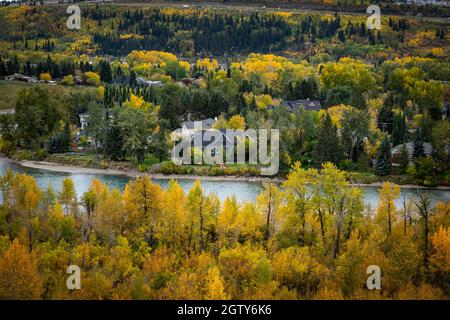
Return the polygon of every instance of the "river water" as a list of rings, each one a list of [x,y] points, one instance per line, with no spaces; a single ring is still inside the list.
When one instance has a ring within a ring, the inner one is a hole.
[[[14,172],[25,173],[33,176],[41,188],[45,189],[51,184],[56,193],[61,189],[63,178],[70,177],[74,182],[77,194],[79,197],[88,190],[90,184],[93,178],[97,178],[111,188],[116,188],[123,190],[128,181],[133,178],[122,175],[89,174],[79,173],[68,173],[29,168],[12,163],[4,158],[0,158],[0,175],[3,175],[9,168]],[[232,181],[209,181],[200,179],[203,189],[208,193],[215,192],[222,201],[230,196],[235,195],[238,201],[242,202],[247,201],[254,201],[262,189],[262,184],[258,182]],[[379,198],[378,187],[363,186],[365,203],[372,208],[376,208]],[[428,189],[433,204],[439,201],[449,201],[450,195],[450,191],[446,190]],[[417,199],[417,189],[411,188],[402,188],[400,197],[396,201],[396,206],[401,206],[403,196]],[[187,192],[195,181],[188,179],[177,179],[180,186]],[[153,182],[160,184],[164,189],[170,180],[165,179],[153,179]]]

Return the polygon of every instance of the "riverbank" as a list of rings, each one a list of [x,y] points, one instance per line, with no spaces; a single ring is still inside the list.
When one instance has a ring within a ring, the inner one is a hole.
[[[112,175],[119,175],[131,177],[135,177],[144,175],[148,175],[153,179],[164,179],[168,180],[172,179],[191,180],[195,180],[200,179],[206,181],[226,181],[249,182],[270,182],[281,183],[286,179],[282,178],[277,178],[249,176],[207,176],[188,174],[171,174],[167,175],[156,173],[142,173],[135,169],[120,170],[116,169],[100,169],[75,166],[71,166],[45,161],[28,161],[30,160],[18,161],[9,159],[7,160],[24,167],[41,170],[78,174],[89,174]],[[449,191],[450,193],[450,186],[445,186],[427,187],[409,184],[404,184],[399,186],[404,189],[425,189]],[[383,182],[375,182],[370,184],[364,183],[351,183],[352,186],[359,187],[372,187],[377,188],[382,186]]]
[[[168,175],[156,173],[144,173],[134,169],[119,170],[115,169],[101,169],[84,167],[63,165],[58,163],[43,161],[30,161],[28,160],[20,161],[8,159],[10,161],[24,167],[29,168],[42,170],[78,174],[90,174],[113,175],[121,175],[131,177],[136,177],[144,175],[147,175],[154,179],[168,179],[166,180],[174,179],[193,180],[200,179],[210,181],[231,181],[254,182],[266,182],[270,181],[280,183],[286,179],[278,178],[258,177],[236,176],[207,176],[188,174],[168,174]]]

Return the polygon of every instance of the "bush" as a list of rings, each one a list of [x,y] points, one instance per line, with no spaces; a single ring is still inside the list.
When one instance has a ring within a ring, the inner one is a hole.
[[[63,133],[59,132],[49,138],[47,147],[48,153],[52,154],[55,153],[61,153],[68,152],[70,149],[70,137],[68,140],[67,138]]]
[[[172,161],[163,161],[161,165],[159,172],[163,174],[169,175],[170,174],[192,174],[193,170],[192,168],[175,165]]]
[[[143,164],[139,164],[137,167],[137,170],[142,173],[142,172],[146,172],[148,168],[147,165]]]
[[[32,151],[30,150],[18,150],[14,155],[15,158],[20,161],[27,160],[34,160],[34,155]]]
[[[358,165],[350,160],[349,159],[345,159],[345,160],[340,161],[339,166],[338,166],[341,170],[350,171],[354,171],[358,169]]]
[[[417,183],[422,185],[431,187],[432,186],[436,186],[435,171],[435,163],[431,157],[424,157],[416,161],[414,165],[409,166],[407,170],[408,175]]]
[[[37,151],[37,156],[38,160],[42,161],[43,160],[46,158],[48,153],[47,152],[45,149],[42,148]]]
[[[4,140],[5,139],[0,139],[0,153],[6,154],[7,155],[11,154],[14,150],[15,148],[14,144],[10,141]]]
[[[209,171],[209,175],[214,176],[220,176],[225,174],[224,169],[220,167],[211,167]]]

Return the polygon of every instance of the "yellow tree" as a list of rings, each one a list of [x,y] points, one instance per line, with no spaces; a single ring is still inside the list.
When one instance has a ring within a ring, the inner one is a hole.
[[[449,281],[450,267],[450,228],[448,227],[446,228],[440,227],[436,233],[431,236],[431,241],[433,249],[433,253],[431,255],[429,260],[430,264],[430,269],[435,277],[438,284],[439,284],[447,293],[450,285]]]
[[[235,219],[235,224],[239,231],[239,240],[250,240],[255,241],[261,237],[260,227],[264,224],[263,218],[256,204],[251,202],[246,202],[239,210]],[[219,228],[223,225],[219,222],[218,227]]]
[[[100,180],[95,177],[91,182],[91,184],[88,191],[84,193],[81,200],[86,210],[86,215],[83,216],[84,223],[82,227],[82,233],[83,241],[87,241],[90,235],[92,227],[92,217],[94,213],[97,203],[103,201],[109,193],[108,185],[102,184]]]
[[[405,237],[399,237],[393,241],[389,253],[387,254],[388,260],[387,266],[383,269],[385,276],[384,281],[386,290],[390,292],[395,292],[401,287],[409,283],[410,282],[418,279],[422,259],[422,255],[414,239],[414,235],[412,234]]]
[[[234,194],[231,198],[227,197],[223,204],[222,210],[220,212],[218,219],[218,224],[217,226],[220,240],[223,241],[223,244],[228,246],[236,242],[238,239],[239,232],[237,224],[237,220],[238,214],[240,207]]]
[[[127,239],[119,235],[116,240],[116,245],[112,247],[109,254],[106,258],[104,267],[109,279],[113,282],[113,286],[119,283],[123,283],[125,279],[133,275],[136,270],[133,264],[133,253]]]
[[[357,188],[350,187],[345,178],[344,172],[336,168],[334,164],[328,162],[322,165],[319,180],[323,194],[323,204],[328,216],[332,217],[335,230],[333,237],[334,242],[333,257],[336,258],[339,254],[343,230],[345,226],[347,226],[347,230],[345,238],[349,239],[354,227],[356,221],[361,217],[364,206],[362,198],[362,191]]]
[[[306,215],[312,205],[312,201],[314,193],[314,189],[310,188],[307,184],[317,179],[317,170],[313,169],[306,170],[302,168],[300,162],[296,162],[292,168],[286,180],[283,184],[283,188],[285,188],[287,192],[287,202],[293,207],[295,212],[300,220],[301,229],[300,232],[299,241],[300,245],[304,244],[305,231]]]
[[[16,174],[13,183],[12,188],[16,204],[15,208],[21,216],[25,225],[27,231],[29,251],[31,252],[33,246],[34,236],[34,227],[38,221],[38,207],[41,196],[41,192],[34,177],[24,174],[20,175]]]
[[[219,270],[217,266],[209,268],[206,279],[205,292],[204,298],[207,300],[222,300],[229,299],[225,291],[222,278]]]
[[[278,227],[277,220],[278,211],[282,203],[282,192],[278,189],[274,183],[269,183],[264,186],[264,190],[257,198],[257,202],[261,210],[265,217],[265,222],[264,238],[267,242]]]
[[[234,115],[229,119],[227,124],[227,128],[237,130],[245,130],[245,118],[239,115]]]
[[[0,259],[0,299],[39,299],[43,290],[41,280],[39,276],[36,259],[33,254],[29,253],[25,247],[16,239],[12,243],[9,249],[4,253]]]
[[[359,235],[358,231],[354,231],[346,243],[344,252],[338,257],[336,264],[336,271],[340,285],[344,295],[351,296],[359,288],[363,287],[366,277],[366,272],[364,264],[364,259],[367,254],[367,246],[365,242],[363,242]]]
[[[379,199],[377,211],[377,218],[387,222],[388,234],[391,235],[392,231],[392,225],[395,220],[397,213],[396,207],[394,201],[399,197],[400,193],[400,186],[393,184],[388,181],[385,181],[379,191]]]
[[[187,198],[187,213],[186,222],[188,238],[188,247],[198,248],[200,252],[206,247],[206,238],[209,228],[214,222],[214,218],[217,214],[218,208],[218,203],[216,197],[205,196],[204,192],[201,187],[200,181],[196,180],[189,192]]]
[[[302,247],[294,246],[276,252],[272,258],[272,262],[274,278],[281,284],[290,288],[294,288],[302,295],[309,293],[316,290],[320,280],[324,280],[330,276],[330,272],[323,266],[312,256],[310,248],[306,246]]]
[[[64,207],[64,209],[67,216],[69,214],[71,209],[72,209],[74,214],[76,214],[77,198],[73,181],[69,178],[65,178],[63,181],[62,189],[58,196],[59,200]]]
[[[98,202],[95,209],[95,213],[93,221],[94,228],[98,235],[109,242],[113,241],[119,235],[123,235],[127,228],[129,223],[129,216],[123,205],[122,196],[118,188],[106,193],[106,196]]]
[[[165,194],[162,225],[160,231],[160,239],[168,245],[171,245],[175,247],[181,245],[185,237],[184,231],[186,220],[186,197],[183,190],[176,180],[170,180],[167,188]]]
[[[65,216],[63,209],[60,203],[56,202],[52,209],[50,210],[48,220],[50,231],[50,235],[52,240],[56,243],[63,239],[70,241],[74,233],[75,227],[75,221],[73,216]]]
[[[164,194],[162,188],[158,185],[152,183],[149,176],[145,175],[146,176],[138,177],[133,181],[129,182],[126,187],[123,196],[125,208],[130,216],[131,220],[136,222],[136,223],[143,231],[146,242],[151,246],[155,240],[155,234],[160,226],[164,200]]]

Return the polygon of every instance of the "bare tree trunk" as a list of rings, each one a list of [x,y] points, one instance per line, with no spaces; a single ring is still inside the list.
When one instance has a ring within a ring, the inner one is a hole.
[[[203,231],[204,225],[203,227],[204,222],[203,211],[202,212],[203,200],[203,194],[201,197],[199,212],[200,220],[200,248],[199,248],[201,253],[202,252],[204,248]]]
[[[388,230],[390,236],[391,234],[391,228],[392,230],[391,223],[391,213],[390,198],[388,201],[388,209],[387,207],[388,215]]]
[[[270,232],[269,229],[270,225],[271,207],[271,190],[269,186],[269,196],[268,211],[266,225],[265,239],[266,241],[268,240],[270,236]]]
[[[318,213],[319,217],[319,220],[321,229],[321,233],[323,241],[325,241],[325,236],[324,225],[324,221],[323,221],[324,219],[322,211],[319,209]]]

